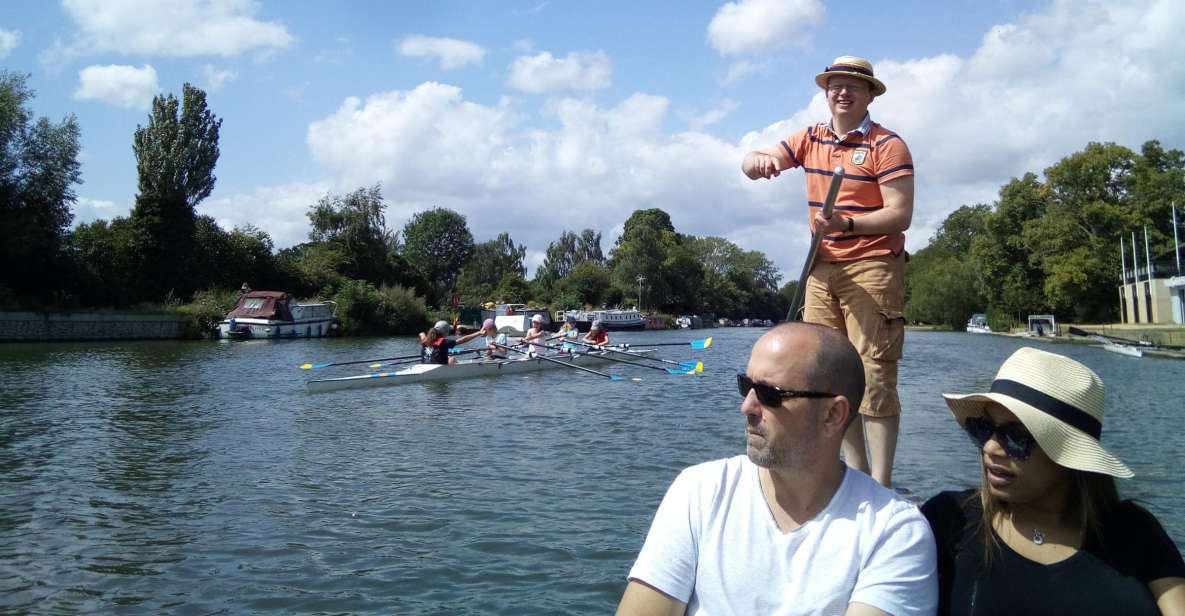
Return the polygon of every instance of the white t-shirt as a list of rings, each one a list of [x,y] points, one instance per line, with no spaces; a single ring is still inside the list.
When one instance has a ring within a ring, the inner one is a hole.
[[[814,518],[792,532],[782,534],[762,494],[757,467],[745,455],[688,467],[674,480],[657,511],[641,553],[628,575],[686,603],[688,615],[753,614],[842,614],[850,602],[861,602],[895,615],[935,613],[938,593],[934,540],[928,524],[917,508],[862,473],[849,469],[831,502]]]

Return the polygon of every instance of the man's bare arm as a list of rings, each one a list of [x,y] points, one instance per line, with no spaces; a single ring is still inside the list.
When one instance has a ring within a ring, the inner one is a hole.
[[[911,226],[914,196],[914,176],[899,177],[880,186],[883,199],[883,209],[866,214],[855,219],[855,227],[853,233],[857,235],[884,235],[905,231]],[[829,220],[823,219],[821,213],[817,213],[815,219],[816,228],[822,228],[827,235],[846,231],[847,221],[842,214],[834,216]]]
[[[756,179],[777,177],[781,170],[785,169],[787,165],[782,157],[783,153],[778,145],[760,149],[749,152],[742,161],[742,172],[751,179]]]
[[[853,602],[848,604],[847,608],[845,611],[845,616],[892,616],[891,614],[870,605],[858,602]]]
[[[617,610],[617,616],[682,616],[686,610],[686,604],[638,580],[630,580]]]

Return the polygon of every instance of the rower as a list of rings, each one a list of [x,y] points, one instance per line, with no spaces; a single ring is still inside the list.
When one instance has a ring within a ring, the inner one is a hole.
[[[524,336],[521,341],[523,343],[540,342],[541,343],[545,341],[546,332],[543,325],[543,316],[540,314],[535,314],[531,320],[531,327]],[[535,345],[531,344],[528,349],[528,353],[532,356],[538,353]]]
[[[452,339],[448,337],[451,327],[447,321],[439,320],[427,332],[419,334],[422,347],[422,363],[429,364],[457,364],[457,359],[449,355],[452,349],[481,335],[483,330],[478,331]]]
[[[558,338],[563,340],[562,350],[570,353],[578,351],[577,340],[579,337],[579,331],[576,325],[575,315],[569,314],[565,316],[563,324],[557,333],[550,338]]]
[[[509,340],[506,334],[497,332],[494,319],[488,318],[483,322],[481,331],[487,349],[486,356],[489,359],[504,359],[508,356],[503,348],[509,345]]]
[[[608,334],[602,321],[598,319],[593,321],[590,330],[587,335],[582,338],[582,341],[593,345],[602,346],[609,344]]]

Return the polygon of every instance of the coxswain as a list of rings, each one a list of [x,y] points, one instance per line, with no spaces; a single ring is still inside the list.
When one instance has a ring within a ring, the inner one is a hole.
[[[436,322],[434,326],[426,332],[420,334],[420,342],[422,346],[422,363],[429,364],[457,364],[457,359],[449,354],[455,347],[474,339],[482,334],[483,329],[451,340],[448,336],[451,328],[447,321],[441,320]]]

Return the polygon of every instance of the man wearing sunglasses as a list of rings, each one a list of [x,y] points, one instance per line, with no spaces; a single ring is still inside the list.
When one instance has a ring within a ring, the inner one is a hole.
[[[831,120],[798,131],[774,145],[747,153],[741,167],[749,179],[772,178],[793,167],[804,168],[811,231],[822,235],[817,259],[806,281],[803,320],[829,325],[846,333],[864,360],[868,388],[861,407],[862,421],[853,423],[845,441],[844,456],[850,466],[869,473],[886,487],[890,485],[899,427],[900,405],[897,392],[897,367],[904,343],[904,296],[905,232],[910,226],[913,212],[914,170],[910,151],[900,136],[871,120],[867,107],[887,88],[874,74],[871,62],[857,56],[840,56],[815,77],[831,112]],[[842,166],[845,172],[835,204],[835,215],[825,219],[821,210],[836,166]]]
[[[865,474],[846,467],[840,459],[841,443],[864,394],[864,371],[859,353],[840,331],[825,326],[791,321],[771,329],[754,344],[745,372],[736,376],[745,424],[746,454],[686,468],[673,482],[658,509],[618,609],[618,615],[838,613],[852,614],[933,614],[937,604],[936,552],[929,526],[917,508]]]

